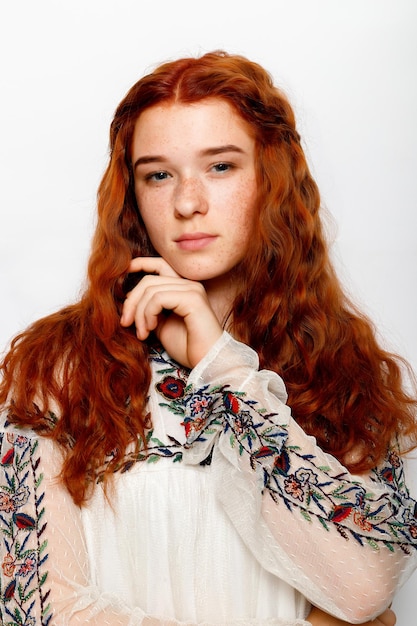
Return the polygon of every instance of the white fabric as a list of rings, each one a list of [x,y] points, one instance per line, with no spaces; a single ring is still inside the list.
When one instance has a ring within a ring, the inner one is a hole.
[[[269,489],[262,489],[265,466],[252,467],[250,460],[228,430],[208,421],[186,433],[183,425],[184,415],[176,414],[156,391],[156,384],[161,381],[163,362],[152,360],[153,376],[149,402],[153,425],[148,458],[115,475],[114,488],[105,499],[100,483],[86,507],[78,509],[58,480],[62,459],[55,444],[30,432],[18,431],[5,422],[1,454],[3,475],[0,480],[0,530],[7,535],[0,545],[2,599],[14,580],[35,589],[30,599],[19,604],[17,587],[9,600],[2,600],[0,607],[5,625],[16,608],[27,613],[26,626],[42,624],[67,625],[153,626],[187,624],[303,626],[309,605],[300,591],[312,602],[348,621],[359,622],[377,615],[390,603],[393,594],[417,565],[416,541],[406,552],[396,546],[374,548],[346,538],[340,528],[315,520],[272,498]],[[319,466],[331,483],[338,474],[374,493],[390,506],[396,500],[385,484],[350,476],[334,458],[323,453],[292,419],[285,402],[285,389],[280,378],[271,372],[257,372],[257,355],[225,333],[206,357],[188,376],[186,398],[201,398],[200,389],[219,388],[226,384],[236,392],[241,391],[275,415],[273,420],[288,432],[288,444],[320,459]],[[26,575],[21,567],[32,554],[39,555],[36,566]],[[411,517],[413,504],[403,492],[402,504]],[[25,546],[17,559],[16,541]],[[187,376],[179,367],[174,376]],[[204,462],[214,446],[211,462]]]

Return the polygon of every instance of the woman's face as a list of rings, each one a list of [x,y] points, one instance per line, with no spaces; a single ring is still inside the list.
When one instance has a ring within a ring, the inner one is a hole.
[[[255,169],[255,142],[249,127],[226,101],[212,98],[188,105],[174,103],[156,105],[144,111],[136,122],[132,145],[132,158],[137,203],[153,247],[182,277],[203,282],[211,281],[230,282],[235,267],[245,256],[253,234],[257,189]]]

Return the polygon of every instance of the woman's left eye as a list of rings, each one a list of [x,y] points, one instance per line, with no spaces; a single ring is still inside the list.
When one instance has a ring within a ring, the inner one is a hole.
[[[233,168],[233,165],[229,163],[221,162],[214,165],[213,168],[215,171],[221,173],[226,172]]]

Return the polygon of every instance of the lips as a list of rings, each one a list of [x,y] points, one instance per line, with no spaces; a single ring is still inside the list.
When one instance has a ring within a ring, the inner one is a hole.
[[[177,239],[175,241],[180,249],[187,251],[191,251],[200,250],[206,247],[212,243],[218,236],[207,233],[197,232],[195,233],[188,233],[182,235]]]

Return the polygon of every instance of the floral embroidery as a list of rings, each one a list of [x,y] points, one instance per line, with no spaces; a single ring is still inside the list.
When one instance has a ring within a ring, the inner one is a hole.
[[[346,472],[336,473],[329,467],[321,465],[315,457],[290,444],[286,427],[276,424],[275,414],[269,413],[243,392],[234,392],[227,386],[211,387],[207,385],[197,389],[187,384],[189,371],[170,360],[163,348],[153,350],[150,358],[157,366],[160,379],[154,386],[161,398],[160,405],[181,419],[187,439],[185,448],[200,446],[204,453],[199,464],[209,464],[216,438],[226,437],[231,450],[235,450],[239,456],[247,458],[253,471],[258,472],[261,487],[277,504],[281,503],[294,512],[298,511],[305,520],[312,522],[315,518],[327,532],[333,525],[345,540],[351,538],[374,549],[384,546],[391,551],[399,548],[408,554],[412,548],[417,548],[417,519],[414,509],[415,504],[409,496],[405,483],[401,459],[395,450],[390,451],[384,464],[372,472],[376,484],[385,484],[388,491],[380,499],[358,482],[354,482]],[[165,457],[179,463],[183,459],[183,447],[174,439],[168,436],[168,444],[156,438],[152,429],[147,432],[146,446],[136,456],[128,458],[121,470],[126,471],[137,461],[154,463]]]
[[[182,380],[173,376],[169,375],[164,378],[161,382],[156,385],[157,390],[161,392],[167,399],[177,399],[183,397],[184,394],[185,384]]]
[[[285,490],[286,493],[290,494],[294,497],[299,499],[303,502],[304,496],[304,492],[300,483],[294,475],[293,475],[284,480]]]
[[[212,388],[206,386],[200,389],[186,388],[182,402],[187,438],[186,448],[200,445],[213,447],[215,438],[226,437],[231,448],[236,450],[239,456],[247,456],[252,470],[257,471],[260,477],[260,488],[267,491],[276,504],[282,503],[292,511],[298,511],[310,523],[315,517],[327,531],[332,524],[345,539],[352,537],[362,545],[366,543],[374,550],[383,545],[391,551],[398,547],[408,554],[412,548],[417,549],[417,516],[415,512],[415,503],[410,497],[404,482],[403,467],[399,455],[394,451],[390,452],[383,466],[374,470],[371,477],[375,483],[385,483],[388,491],[382,496],[371,493],[359,482],[354,482],[346,472],[338,474],[329,467],[322,467],[313,455],[304,453],[298,447],[289,445],[287,427],[275,424],[274,414],[269,414],[254,401],[247,398],[244,393],[233,393],[227,386]]]
[[[42,503],[45,494],[41,491],[42,475],[39,471],[40,460],[37,441],[9,432],[0,435],[0,471],[0,552],[3,556],[0,573],[0,611],[1,623],[7,626],[46,626],[52,619],[51,607],[48,602],[49,591],[45,588],[48,574],[44,568],[47,560],[47,540],[43,537],[46,527],[44,519],[45,510]],[[35,607],[39,607],[40,621],[35,622]]]

